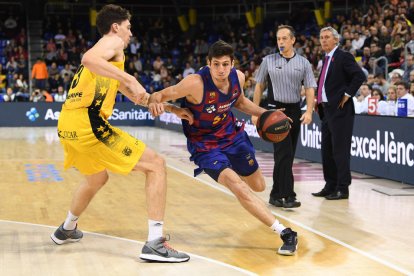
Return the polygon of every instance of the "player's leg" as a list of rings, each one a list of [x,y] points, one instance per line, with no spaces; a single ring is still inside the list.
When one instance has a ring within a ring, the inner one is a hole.
[[[149,229],[148,239],[143,248],[140,257],[141,259],[150,261],[171,262],[183,262],[187,261],[191,258],[186,254],[175,250],[170,247],[167,242],[169,237],[163,237],[163,223],[166,201],[166,166],[164,158],[151,149],[146,147],[140,159],[134,168],[134,170],[143,172],[146,176],[146,181],[145,185]]]
[[[146,147],[141,157],[138,162],[135,166],[133,170],[139,171],[143,172],[146,176],[145,184],[146,194],[147,210],[149,219],[157,221],[162,221],[164,218],[166,199],[166,166],[164,158],[162,157],[153,150],[147,147]]]
[[[95,195],[106,183],[109,177],[107,171],[103,169],[103,171],[90,175],[85,175],[85,179],[81,183],[74,195],[72,201],[70,211],[75,216],[79,217],[87,207],[92,199]]]
[[[51,235],[51,238],[55,243],[60,245],[69,242],[74,242],[78,241],[83,237],[83,233],[77,229],[77,222],[79,217],[87,207],[92,199],[99,190],[104,186],[108,179],[108,175],[106,170],[93,174],[89,175],[85,175],[85,179],[81,183],[78,188],[74,193],[72,201],[70,210],[68,213],[64,223]]]
[[[266,183],[265,182],[264,177],[259,167],[253,174],[246,176],[241,176],[243,180],[247,183],[252,190],[256,192],[262,192],[264,191],[266,187]]]
[[[218,178],[219,183],[229,188],[246,210],[269,227],[274,231],[280,234],[280,236],[284,243],[278,250],[278,253],[282,255],[294,255],[297,249],[298,240],[297,239],[297,233],[286,227],[277,220],[267,207],[264,202],[254,194],[247,183],[242,180],[236,172],[229,168],[225,168],[220,174]]]

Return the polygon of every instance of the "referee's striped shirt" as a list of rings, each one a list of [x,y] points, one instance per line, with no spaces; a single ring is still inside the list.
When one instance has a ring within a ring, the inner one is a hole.
[[[301,97],[300,95],[302,83],[305,88],[316,88],[317,86],[310,62],[305,58],[295,53],[295,55],[288,61],[278,53],[264,57],[256,76],[256,82],[264,84],[266,80],[266,77],[269,73],[273,89],[274,100],[278,102],[287,103],[296,103],[300,102]]]

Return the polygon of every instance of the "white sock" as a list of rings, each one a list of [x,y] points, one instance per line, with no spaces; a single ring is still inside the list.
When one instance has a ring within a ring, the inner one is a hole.
[[[74,215],[69,211],[68,210],[68,214],[63,226],[64,229],[67,230],[72,230],[76,228],[78,217]]]
[[[148,241],[151,241],[156,239],[162,237],[163,231],[163,221],[159,221],[151,220],[149,218],[148,223],[149,229],[147,242]]]
[[[276,219],[272,226],[270,228],[274,231],[280,234],[280,233],[285,229],[287,228]]]

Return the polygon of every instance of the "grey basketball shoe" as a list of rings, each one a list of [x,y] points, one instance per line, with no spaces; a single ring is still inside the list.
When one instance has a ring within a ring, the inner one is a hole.
[[[51,236],[51,238],[55,243],[59,245],[70,242],[76,242],[80,240],[83,236],[83,234],[79,229],[78,231],[77,227],[73,230],[65,230],[63,227],[63,223]]]
[[[290,256],[295,255],[297,248],[298,243],[297,232],[293,231],[291,228],[287,228],[282,231],[280,235],[282,240],[283,240],[283,244],[278,250],[278,254]]]
[[[184,262],[188,261],[191,257],[186,254],[175,250],[166,242],[170,239],[168,234],[167,237],[161,237],[152,241],[147,241],[143,247],[141,253],[139,257],[144,260],[154,262],[172,262],[170,263]]]

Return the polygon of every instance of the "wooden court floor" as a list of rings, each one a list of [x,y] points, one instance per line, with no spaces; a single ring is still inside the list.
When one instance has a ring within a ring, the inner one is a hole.
[[[109,182],[97,195],[79,221],[79,228],[87,233],[80,243],[57,246],[50,240],[49,235],[65,218],[73,192],[82,176],[74,169],[63,171],[63,154],[54,128],[0,128],[0,275],[405,275],[414,274],[414,198],[409,196],[387,196],[371,190],[377,187],[401,188],[405,185],[355,174],[349,200],[339,201],[329,201],[312,197],[310,193],[321,189],[323,184],[320,165],[297,160],[295,166],[298,180],[295,189],[303,206],[295,210],[286,210],[270,207],[283,223],[295,229],[299,234],[299,249],[296,256],[289,257],[276,255],[276,250],[282,241],[269,229],[247,213],[229,192],[204,175],[197,178],[192,177],[193,165],[189,162],[183,134],[155,128],[143,127],[127,127],[126,130],[158,151],[166,158],[168,167],[168,192],[165,231],[171,235],[171,245],[192,255],[189,263],[179,264],[144,263],[137,258],[147,234],[143,175],[136,173],[126,176],[111,174]],[[271,184],[270,174],[272,163],[270,154],[258,153],[258,160],[266,174],[267,190],[257,195],[267,202]]]

